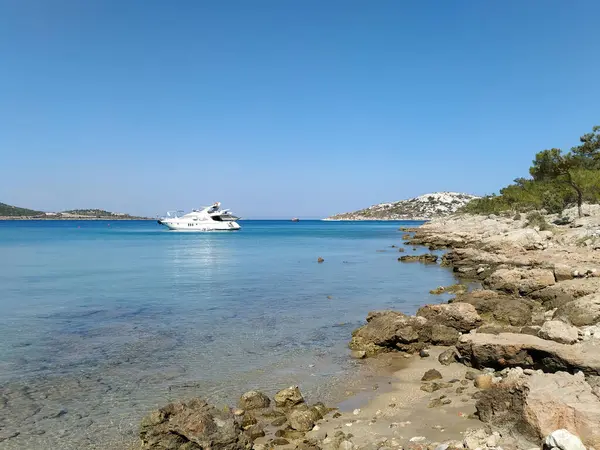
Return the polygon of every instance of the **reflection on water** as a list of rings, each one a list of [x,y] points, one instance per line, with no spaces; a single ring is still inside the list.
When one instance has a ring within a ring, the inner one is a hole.
[[[141,414],[174,398],[198,395],[217,403],[233,403],[243,391],[255,387],[271,393],[288,384],[299,384],[311,398],[326,399],[337,379],[347,376],[353,363],[347,357],[346,342],[370,309],[397,308],[410,313],[430,298],[427,292],[433,286],[452,284],[452,274],[436,266],[397,264],[398,253],[389,246],[400,243],[399,224],[358,224],[315,222],[245,222],[242,232],[227,234],[170,233],[157,228],[151,223],[84,223],[78,228],[65,222],[36,224],[0,224],[0,285],[4,288],[0,300],[0,439],[17,435],[0,443],[4,449],[60,449],[122,448],[123,442],[134,439]],[[325,257],[325,264],[316,264],[317,255]]]

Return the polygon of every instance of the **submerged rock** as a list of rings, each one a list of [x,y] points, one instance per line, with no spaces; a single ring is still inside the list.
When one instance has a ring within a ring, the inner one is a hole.
[[[184,450],[196,448],[201,448],[207,450],[247,450],[251,448],[251,440],[243,431],[231,412],[221,411],[201,399],[197,398],[189,401],[172,403],[158,410],[154,411],[142,419],[140,430],[141,450]]]
[[[408,255],[398,258],[398,261],[403,262],[420,262],[428,264],[434,264],[438,261],[438,256],[431,254],[424,254],[422,255]]]

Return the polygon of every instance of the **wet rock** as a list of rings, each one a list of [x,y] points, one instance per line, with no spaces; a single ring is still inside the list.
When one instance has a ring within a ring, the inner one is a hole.
[[[304,403],[304,399],[302,395],[298,386],[291,386],[278,392],[274,397],[275,402],[277,407],[291,407],[299,404]]]
[[[438,379],[442,379],[442,375],[441,374],[438,370],[434,369],[429,369],[431,370],[426,371],[423,376],[422,375],[421,381],[430,381]]]
[[[251,440],[255,441],[254,440],[265,436],[265,433],[263,428],[259,425],[254,425],[249,428],[245,430],[245,432]]]
[[[322,417],[316,409],[312,408],[308,408],[304,410],[302,409],[295,409],[289,412],[288,416],[288,421],[291,427],[295,430],[306,432],[307,431],[311,431],[317,421],[322,418]]]
[[[323,403],[319,402],[315,404],[311,407],[314,409],[319,413],[320,417],[321,418],[325,417],[330,411],[335,410],[335,408],[331,408],[326,407]]]
[[[239,407],[245,410],[250,410],[262,408],[266,408],[270,406],[270,400],[268,396],[261,392],[253,390],[245,393],[242,395],[238,403]]]
[[[408,255],[398,258],[399,261],[404,262],[421,262],[427,264],[434,264],[438,261],[438,256],[431,254],[424,254],[422,255]]]
[[[574,435],[567,430],[563,429],[559,429],[551,433],[545,438],[544,443],[545,448],[554,448],[562,450],[586,450],[586,448],[578,437]]]
[[[425,358],[430,356],[430,354],[428,350],[427,349],[423,349],[419,352],[419,356],[422,358]]]
[[[555,320],[551,321],[545,322],[539,331],[538,336],[543,339],[550,340],[565,344],[575,344],[578,340],[578,329],[561,321]]]
[[[463,332],[467,332],[477,327],[481,324],[482,320],[473,305],[466,303],[459,302],[457,303],[432,305],[427,305],[420,308],[417,312],[417,316],[426,318],[431,324],[438,324],[453,328],[458,331]]]
[[[242,419],[241,424],[242,428],[246,429],[258,423],[256,417],[251,414],[246,414]]]
[[[484,280],[484,285],[490,288],[514,294],[526,295],[530,293],[544,288],[551,285],[555,284],[555,280],[553,272],[547,269],[531,269],[515,268],[513,269],[499,269],[492,273],[489,277]]]
[[[355,359],[363,359],[367,357],[366,351],[362,350],[355,350],[351,352],[351,357]]]
[[[452,363],[457,361],[460,355],[455,347],[451,347],[443,352],[439,355],[438,360],[441,364],[446,366],[451,364]]]
[[[562,321],[578,327],[581,326],[594,325],[600,322],[600,293],[590,294],[565,304],[558,308],[554,314],[553,319]]]
[[[197,447],[209,450],[246,450],[251,448],[251,442],[249,438],[237,423],[232,413],[219,410],[200,399],[196,398],[189,401],[172,403],[158,410],[154,411],[142,419],[140,430],[141,448],[145,450],[185,450]]]

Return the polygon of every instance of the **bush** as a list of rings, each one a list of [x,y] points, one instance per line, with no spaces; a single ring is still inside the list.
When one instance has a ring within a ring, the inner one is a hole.
[[[524,227],[532,227],[530,228],[538,227],[540,231],[550,230],[551,226],[547,223],[543,215],[537,211],[533,211],[526,216],[527,221]]]

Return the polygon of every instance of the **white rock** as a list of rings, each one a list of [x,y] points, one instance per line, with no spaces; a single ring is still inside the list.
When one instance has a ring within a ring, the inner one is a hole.
[[[413,442],[423,442],[427,440],[427,438],[423,436],[417,436],[413,437],[408,441]]]
[[[556,320],[552,320],[544,323],[538,333],[538,336],[543,339],[550,340],[564,344],[572,344],[578,341],[578,330],[577,328],[562,321]]]
[[[339,450],[353,450],[354,446],[354,445],[351,441],[345,440],[341,442],[339,446]]]
[[[586,450],[586,448],[578,437],[572,434],[568,431],[564,429],[559,429],[549,434],[546,438],[544,442],[547,447],[556,448],[563,450]]]
[[[487,438],[485,442],[488,447],[497,447],[501,437],[499,433],[496,430],[495,432]]]
[[[353,415],[359,415],[361,411],[360,409],[356,409],[353,411]]]

